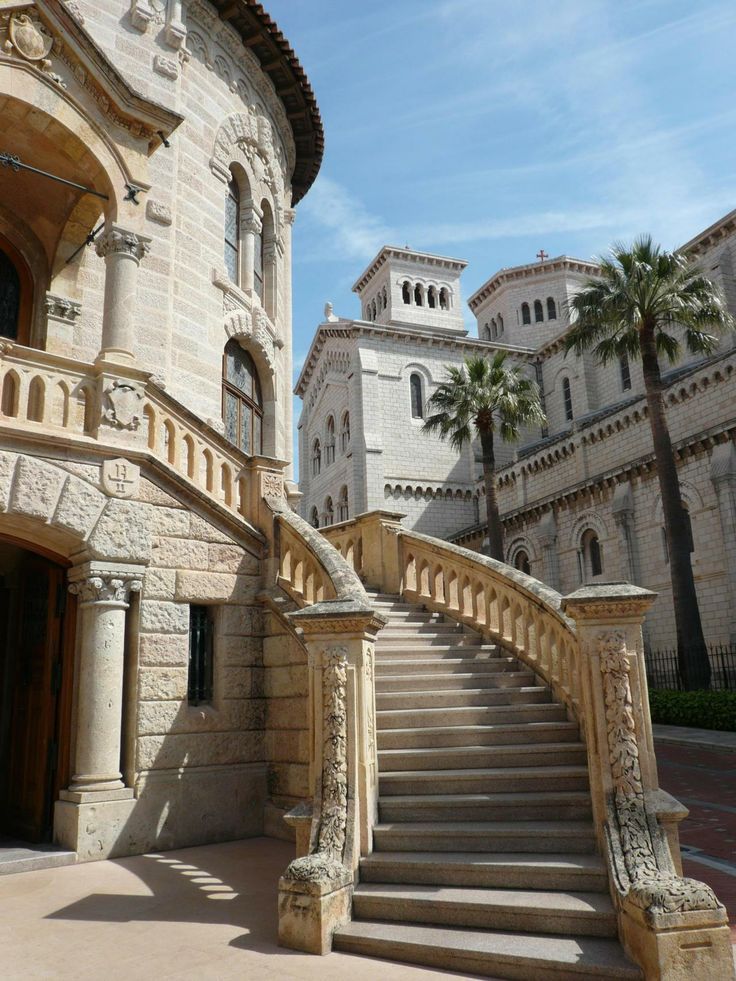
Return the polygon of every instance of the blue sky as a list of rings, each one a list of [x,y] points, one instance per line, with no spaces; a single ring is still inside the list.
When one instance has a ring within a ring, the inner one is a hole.
[[[324,123],[326,148],[320,176],[298,208],[294,234],[294,355],[297,374],[329,298],[340,316],[359,316],[359,305],[349,287],[380,247],[388,243],[460,257],[469,261],[463,280],[464,300],[498,268],[532,261],[538,249],[584,257],[602,253],[611,241],[649,231],[666,246],[678,245],[736,206],[734,167],[736,107],[736,7],[731,0],[608,0],[504,0],[284,0],[265,0],[265,5],[292,44],[313,85]]]

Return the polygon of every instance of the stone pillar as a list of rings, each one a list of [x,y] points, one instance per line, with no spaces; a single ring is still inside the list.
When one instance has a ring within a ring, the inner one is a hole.
[[[105,259],[106,269],[103,319],[102,346],[97,361],[128,362],[134,361],[135,331],[135,308],[138,283],[138,268],[143,257],[150,250],[150,239],[112,224],[96,241],[96,253]]]
[[[116,842],[134,804],[132,789],[124,787],[120,766],[123,701],[124,651],[126,628],[126,613],[131,592],[141,591],[142,567],[113,563],[89,562],[70,570],[70,591],[79,596],[81,629],[78,664],[73,777],[68,790],[61,791],[55,814],[55,839],[78,852],[80,860],[109,857],[116,853]]]
[[[679,875],[679,847],[676,824],[688,811],[659,789],[649,708],[641,625],[657,594],[626,583],[585,586],[562,599],[562,610],[575,621],[578,640],[581,691],[580,712],[586,742],[595,828],[601,854],[607,864],[622,942],[649,981],[668,981],[675,978],[735,978],[726,910],[707,885]]]
[[[727,612],[729,641],[736,644],[736,447],[732,441],[714,446],[711,456],[710,474],[718,504],[718,511],[722,534],[722,545],[724,552],[728,597],[728,602],[723,606]]]
[[[538,539],[542,553],[543,571],[543,578],[545,583],[555,590],[560,591],[560,573],[559,558],[557,550],[557,530],[554,512],[548,512],[543,517],[540,523],[538,533]]]
[[[640,580],[640,565],[634,523],[634,510],[633,497],[630,482],[618,484],[614,492],[612,504],[612,513],[619,535],[619,549],[622,573],[626,580],[634,584],[638,584]]]
[[[407,516],[402,513],[379,510],[358,516],[361,539],[362,563],[362,576],[367,584],[389,594],[398,595],[401,591],[401,564],[399,550],[399,538],[402,528],[401,521]]]
[[[309,676],[310,782],[313,804],[309,854],[291,863],[279,882],[279,944],[293,949],[322,954],[330,951],[333,931],[348,919],[355,874],[361,854],[372,851],[372,830],[377,818],[378,782],[375,718],[374,649],[376,633],[386,621],[364,607],[345,601],[326,601],[289,615],[290,622],[302,631],[308,658]]]
[[[241,240],[241,257],[240,280],[241,289],[246,292],[252,292],[254,288],[254,267],[256,235],[262,232],[263,225],[261,212],[255,207],[242,209],[240,222]]]

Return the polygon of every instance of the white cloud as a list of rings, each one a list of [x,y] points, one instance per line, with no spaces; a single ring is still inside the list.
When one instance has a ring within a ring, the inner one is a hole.
[[[326,176],[319,176],[300,209],[300,218],[309,223],[318,234],[319,245],[317,251],[320,255],[326,251],[332,258],[342,258],[349,260],[367,261],[384,245],[396,237],[391,229],[380,216],[373,215],[359,199],[346,190],[342,184]]]

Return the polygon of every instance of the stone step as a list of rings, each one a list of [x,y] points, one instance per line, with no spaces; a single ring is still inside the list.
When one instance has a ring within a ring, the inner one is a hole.
[[[440,722],[445,725],[469,725],[551,721],[566,721],[565,711],[559,704],[552,702],[548,691],[545,698],[540,697],[536,702],[530,699],[514,704],[512,698],[513,692],[498,692],[498,697],[506,700],[501,704],[452,708],[447,706],[409,710],[397,708],[376,712],[377,725],[379,729],[391,729],[399,727],[418,727],[435,726]]]
[[[480,706],[496,706],[500,705],[544,703],[551,700],[549,689],[542,686],[532,686],[525,684],[526,679],[523,677],[503,687],[483,688],[463,690],[396,692],[376,692],[376,706],[378,710],[417,709],[452,708]]]
[[[533,854],[518,852],[493,853],[459,852],[382,851],[374,851],[360,861],[360,882],[383,882],[480,887],[496,887],[552,889],[603,892],[607,890],[607,872],[600,857],[594,853],[546,853]]]
[[[363,921],[354,921],[339,927],[334,936],[334,949],[364,955],[399,960],[429,967],[519,981],[601,981],[606,978],[639,981],[642,977],[639,968],[630,962],[617,940],[579,936],[565,937],[507,932]]]
[[[579,738],[579,730],[576,723],[564,721],[560,722],[529,722],[518,724],[459,726],[450,725],[419,728],[382,729],[378,733],[378,750],[501,745],[541,743],[548,742],[576,742]]]
[[[523,671],[502,670],[494,672],[474,672],[442,674],[426,674],[418,672],[406,675],[391,675],[387,677],[377,673],[375,685],[377,693],[392,692],[416,692],[461,690],[505,687],[523,685],[532,686],[536,679],[533,673],[527,670]]]
[[[390,633],[384,637],[381,632],[377,637],[376,648],[379,651],[410,648],[411,649],[425,649],[429,651],[444,649],[465,649],[469,648],[482,649],[499,649],[497,645],[487,644],[475,634],[465,633],[455,631],[443,633],[434,631],[430,634],[420,635],[415,632],[407,632],[403,635],[396,632]]]
[[[13,839],[0,838],[0,875],[13,874],[24,872],[51,869],[75,864],[77,860],[77,853],[52,844],[31,844]]]
[[[482,642],[480,635],[476,632],[467,631],[462,625],[451,622],[434,620],[417,622],[409,621],[403,620],[390,620],[380,633],[381,641],[393,636],[402,638],[408,636],[414,636],[422,639],[435,636],[443,636],[449,634],[461,634],[465,636],[474,637],[478,642]]]
[[[440,786],[446,794],[472,794],[512,792],[526,792],[550,790],[588,790],[588,772],[585,766],[547,766],[541,767],[525,767],[516,771],[503,768],[430,770],[390,772],[379,773],[379,796],[423,794]]]
[[[595,838],[592,825],[589,821],[556,820],[544,821],[525,821],[520,819],[504,821],[473,821],[452,820],[441,822],[387,822],[382,819],[374,828],[374,846],[377,851],[406,852],[418,851],[422,852],[529,853],[553,853],[562,852],[589,854],[595,851]]]
[[[378,754],[379,770],[393,772],[409,770],[440,769],[444,770],[462,768],[471,769],[493,767],[515,767],[544,766],[548,764],[585,766],[587,761],[586,747],[580,742],[564,743],[520,744],[493,746],[479,746],[471,745],[452,747],[380,749]]]
[[[438,674],[444,675],[457,673],[463,675],[471,672],[477,675],[502,670],[514,671],[523,669],[521,662],[514,657],[497,656],[476,658],[460,657],[432,657],[386,660],[379,658],[376,667],[376,677],[381,679],[397,675],[413,675],[432,676]]]
[[[499,660],[512,661],[518,666],[520,661],[504,652],[496,645],[466,646],[407,646],[376,648],[376,660],[377,666],[397,660],[433,660],[466,658],[478,661],[489,660]]]
[[[580,936],[617,937],[616,916],[609,896],[601,893],[506,889],[490,889],[449,886],[361,883],[353,893],[353,916],[359,920],[375,920],[432,924],[447,926],[549,934],[576,934]]]
[[[587,820],[592,815],[589,791],[566,791],[554,789],[543,793],[525,792],[504,792],[453,794],[396,795],[379,799],[379,813],[381,822],[427,822],[515,820]]]

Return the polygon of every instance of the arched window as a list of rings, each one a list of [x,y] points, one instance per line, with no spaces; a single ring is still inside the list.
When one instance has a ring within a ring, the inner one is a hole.
[[[315,439],[312,448],[312,474],[315,476],[319,475],[321,471],[321,445],[319,439]]]
[[[439,294],[439,301],[440,309],[448,310],[450,302],[449,292],[446,287],[441,287]]]
[[[528,575],[531,575],[531,568],[528,553],[522,549],[516,553],[514,560],[514,567],[518,570]]]
[[[382,305],[383,309],[386,309],[388,305],[387,290],[385,284],[382,291]]]
[[[262,450],[262,433],[263,403],[259,379],[255,365],[249,353],[242,348],[236,340],[230,340],[225,347],[223,378],[223,415],[226,438],[247,454],[260,454]]]
[[[228,185],[225,206],[224,253],[225,268],[230,281],[239,284],[239,235],[240,213],[240,201],[239,188],[236,180],[233,175]]]
[[[632,389],[632,385],[628,355],[624,352],[619,359],[620,374],[621,380],[622,390],[625,391]]]
[[[324,524],[327,526],[334,524],[334,511],[332,497],[328,495],[325,500],[324,509]]]
[[[262,231],[260,239],[260,271],[262,283],[261,291],[258,295],[266,312],[273,322],[276,318],[276,299],[277,295],[276,280],[276,243],[275,226],[272,209],[268,201],[262,200],[261,207],[263,216],[262,221]],[[256,259],[256,270],[254,270],[254,281],[258,292],[257,281],[258,264]],[[259,244],[256,237],[256,250]]]
[[[499,336],[503,334],[504,328],[503,319],[501,314],[499,314],[498,317],[498,332]]]
[[[411,288],[409,282],[405,281],[402,285],[402,297],[404,304],[411,304]]]
[[[427,299],[427,303],[428,307],[434,309],[436,306],[436,291],[434,286],[430,286],[428,290]]]
[[[318,510],[315,505],[311,510],[310,517],[310,521],[311,525],[315,528],[319,528],[319,515]]]
[[[349,517],[348,489],[345,484],[341,489],[338,501],[338,521],[347,521]]]
[[[421,306],[424,304],[423,289],[420,284],[416,284],[414,291],[414,300],[416,305]]]
[[[497,330],[497,324],[495,318],[492,318],[491,322],[490,335],[490,339],[496,339],[498,335]]]
[[[546,302],[547,304],[547,316],[548,320],[556,320],[557,318],[555,301],[552,297],[548,297]]]
[[[410,375],[410,388],[411,410],[412,418],[419,419],[424,418],[424,406],[422,394],[422,380],[420,374],[414,373]]]
[[[333,416],[329,416],[327,422],[325,440],[325,460],[327,466],[335,461],[335,421]]]
[[[488,323],[483,325],[481,332],[481,339],[486,340],[491,340],[491,331],[490,327]]]
[[[345,412],[342,418],[341,431],[341,449],[344,454],[346,452],[350,443],[350,419],[349,412]]]
[[[584,579],[600,576],[603,571],[602,552],[599,540],[597,534],[592,529],[588,529],[583,535],[581,541]]]
[[[562,381],[562,386],[565,418],[568,422],[573,420],[573,403],[570,383],[569,378],[564,377]]]
[[[534,303],[535,323],[543,322],[544,318],[543,306],[541,300],[535,300]]]
[[[528,303],[524,302],[521,307],[522,321],[522,325],[527,325],[531,324],[531,319],[530,308]]]

